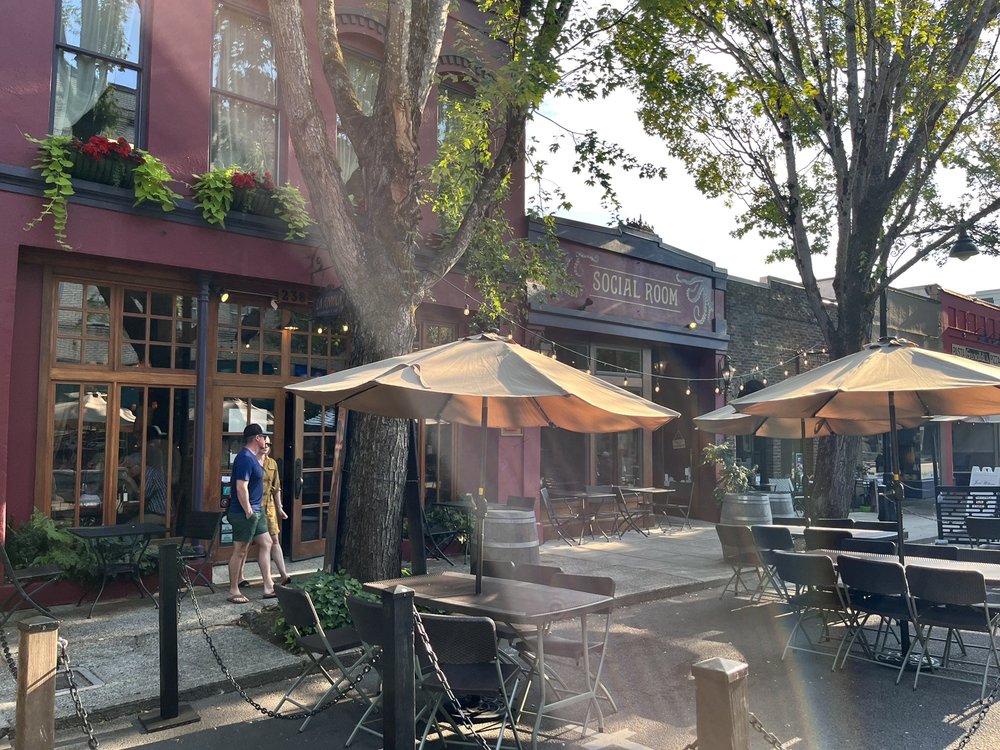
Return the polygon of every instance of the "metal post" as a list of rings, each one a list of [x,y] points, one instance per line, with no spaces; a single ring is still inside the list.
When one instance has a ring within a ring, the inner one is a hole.
[[[179,578],[178,573],[178,545],[171,543],[161,545],[159,552],[159,649],[160,671],[160,709],[141,713],[138,719],[148,733],[200,721],[198,714],[188,705],[179,705],[178,674],[178,629],[177,625],[178,611],[177,607]]]
[[[884,433],[882,437],[883,469],[883,495],[878,499],[886,501],[878,504],[878,519],[884,521],[891,521],[898,517],[900,508],[896,505],[892,489],[893,462],[892,457],[892,441],[889,433]],[[880,340],[888,338],[888,328],[887,323],[888,313],[887,290],[888,281],[887,276],[887,269],[883,269],[879,302],[879,336]]]
[[[209,274],[201,274],[199,278],[200,283],[197,312],[198,317],[197,336],[197,349],[194,429],[192,506],[192,510],[202,510],[204,506],[204,479],[207,469],[205,465],[206,445],[206,427],[209,411],[207,401],[207,392],[209,344],[209,332],[207,323],[209,316],[210,278]]]
[[[51,750],[54,746],[54,723],[55,689],[58,635],[58,621],[47,617],[33,617],[18,623],[19,643],[14,750]]]
[[[413,590],[407,587],[399,585],[382,592],[383,642],[385,646],[383,657],[383,740],[385,748],[413,748],[415,741],[415,711]]]
[[[691,671],[696,683],[697,741],[699,750],[749,750],[749,712],[747,696],[748,664],[717,657],[694,664]]]

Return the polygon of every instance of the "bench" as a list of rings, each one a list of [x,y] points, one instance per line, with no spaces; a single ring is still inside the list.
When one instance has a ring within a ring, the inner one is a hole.
[[[1000,517],[1000,487],[976,486],[972,487],[940,486],[937,492],[936,511],[938,527],[938,537],[952,543],[972,544],[966,528],[965,521],[966,516]]]

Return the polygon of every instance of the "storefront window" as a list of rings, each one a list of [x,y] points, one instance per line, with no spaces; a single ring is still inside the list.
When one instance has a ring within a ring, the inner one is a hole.
[[[191,369],[195,368],[197,308],[197,300],[191,296],[126,288],[124,292],[122,326],[124,337],[122,348],[122,367],[149,367],[159,369]]]
[[[334,456],[337,439],[337,407],[326,407],[305,401],[303,417],[302,466],[302,489],[298,507],[300,515],[301,542],[315,541],[325,537],[331,502],[331,489],[334,483]]]
[[[55,348],[55,362],[91,365],[109,365],[111,327],[110,312],[111,287],[62,280],[57,287],[57,318]]]
[[[346,368],[350,352],[350,340],[349,329],[345,332],[346,320],[317,321],[297,314],[292,316],[289,326],[291,330],[291,376],[296,377],[317,377]]]
[[[105,461],[108,445],[108,385],[104,383],[56,383],[51,417],[53,426],[52,477],[50,504],[50,515],[60,526],[102,525],[105,505],[108,499],[105,492],[106,480]],[[121,410],[119,429],[127,429],[134,421],[134,416]]]
[[[273,309],[269,306],[249,305],[229,302],[219,304],[219,319],[217,343],[217,371],[221,373],[237,373],[247,375],[261,375],[276,376],[281,375],[282,311]]]
[[[641,350],[617,349],[595,347],[594,353],[595,365],[595,372],[600,375],[611,375],[638,374],[642,372],[641,359]]]

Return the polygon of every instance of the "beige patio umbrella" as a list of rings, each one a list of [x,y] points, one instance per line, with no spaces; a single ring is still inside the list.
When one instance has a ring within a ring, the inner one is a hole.
[[[889,431],[889,420],[874,419],[865,421],[817,418],[768,417],[738,412],[731,404],[694,418],[695,426],[700,430],[726,435],[750,435],[778,439],[800,439],[836,435],[868,435],[881,434]],[[897,419],[898,427],[917,427],[928,421],[923,418]]]
[[[82,404],[80,399],[58,403],[53,410],[57,429],[65,429],[69,426],[81,422],[85,425],[106,425],[108,417],[108,404],[106,395],[98,392],[87,392],[82,399]],[[137,419],[130,409],[119,408],[120,430],[129,430]]]
[[[577,369],[491,333],[485,333],[287,386],[289,390],[316,404],[344,406],[359,411],[389,417],[433,419],[488,428],[557,427],[577,432],[619,432],[638,428],[653,430],[679,416],[678,412],[656,404]],[[485,479],[486,429],[481,435],[481,458],[479,496],[483,498]],[[478,526],[480,556],[482,552],[482,518]],[[479,592],[482,565],[477,565],[477,588]]]
[[[731,405],[740,412],[759,416],[782,417],[853,421],[885,420],[888,424],[891,443],[891,471],[894,478],[893,492],[897,501],[897,529],[900,561],[904,560],[901,494],[899,488],[898,443],[896,429],[904,420],[936,416],[972,416],[1000,414],[1000,368],[951,355],[920,348],[907,340],[886,338],[868,345],[862,350],[732,401]]]

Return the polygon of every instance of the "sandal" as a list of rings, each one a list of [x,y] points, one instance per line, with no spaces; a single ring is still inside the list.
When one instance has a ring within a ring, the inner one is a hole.
[[[246,597],[241,594],[232,595],[227,597],[227,601],[234,604],[247,604],[250,600]]]
[[[271,593],[265,593],[262,595],[262,599],[272,599],[277,598],[277,594],[273,592]]]

